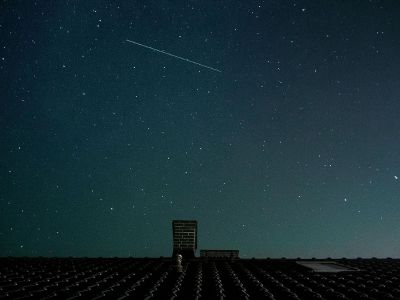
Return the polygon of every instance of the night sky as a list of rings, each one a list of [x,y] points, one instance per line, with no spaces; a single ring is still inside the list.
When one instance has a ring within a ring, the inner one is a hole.
[[[400,3],[396,1],[166,1],[21,1],[0,2],[0,256],[170,256],[172,252],[172,219],[197,219],[199,249],[239,249],[242,257],[400,257]],[[128,39],[222,71],[216,71],[130,43]]]

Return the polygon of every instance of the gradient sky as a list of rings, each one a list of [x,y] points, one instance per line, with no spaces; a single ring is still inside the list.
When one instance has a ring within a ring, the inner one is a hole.
[[[0,1],[0,256],[169,256],[172,252],[172,219],[196,219],[199,223],[198,249],[239,249],[241,257],[400,257],[400,5],[397,1],[170,1]],[[129,43],[126,38],[218,69],[221,73]]]

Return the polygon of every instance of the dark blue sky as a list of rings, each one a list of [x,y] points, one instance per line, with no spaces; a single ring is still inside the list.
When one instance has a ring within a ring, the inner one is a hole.
[[[315,257],[400,256],[400,26],[398,1],[233,1],[1,1],[0,9],[0,256],[169,256],[172,252],[172,219],[196,219],[199,223],[199,249],[239,249],[242,257]],[[220,73],[126,42],[132,40],[219,69]]]

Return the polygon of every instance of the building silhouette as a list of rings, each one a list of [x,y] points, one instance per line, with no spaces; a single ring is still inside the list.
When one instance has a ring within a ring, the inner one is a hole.
[[[231,259],[238,259],[239,257],[239,250],[218,250],[220,249],[214,250],[210,250],[206,249],[204,250],[200,250],[200,257],[205,258],[212,258]]]
[[[181,254],[184,258],[191,258],[195,257],[195,253],[197,248],[197,220],[172,220],[173,234],[173,256],[174,258],[177,254]]]

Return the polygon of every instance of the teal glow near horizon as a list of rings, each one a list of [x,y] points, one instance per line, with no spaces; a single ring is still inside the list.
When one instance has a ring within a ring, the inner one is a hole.
[[[199,249],[239,249],[242,257],[398,257],[400,252],[400,179],[400,38],[399,4],[394,1],[350,1],[325,4],[315,1],[244,1],[224,2],[163,1],[121,1],[2,2],[0,12],[0,127],[0,256],[170,256],[172,252],[172,219],[197,219]],[[221,73],[131,44],[125,40],[131,40],[213,68]]]

